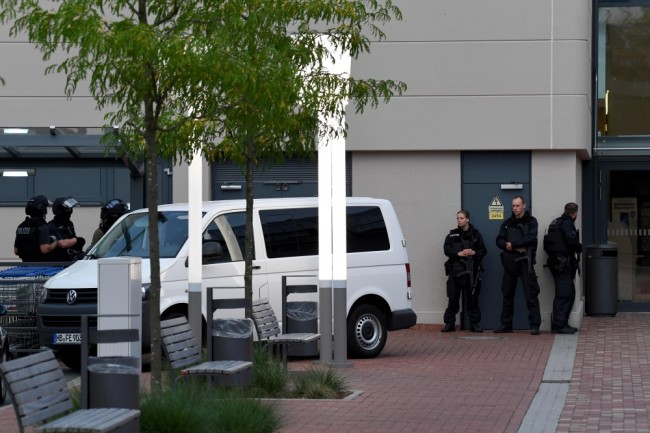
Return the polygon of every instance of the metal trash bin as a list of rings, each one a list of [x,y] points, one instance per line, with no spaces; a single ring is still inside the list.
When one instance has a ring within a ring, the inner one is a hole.
[[[238,319],[217,319],[213,320],[212,331],[212,360],[232,360],[253,361],[253,322],[249,319]],[[251,385],[252,369],[247,369],[231,375],[217,375],[214,379],[215,384],[223,386],[232,386],[241,387]]]
[[[139,409],[140,371],[139,360],[135,357],[94,357],[90,356],[88,360],[88,408],[116,408]]]
[[[597,245],[590,245],[585,248],[586,264],[585,297],[586,302],[585,309],[588,316],[614,316],[617,312],[618,284],[618,252],[616,244],[599,244]]]
[[[300,302],[286,302],[286,333],[318,333],[318,302],[313,302],[302,301]],[[288,344],[287,356],[311,357],[319,354],[318,340],[303,344]]]

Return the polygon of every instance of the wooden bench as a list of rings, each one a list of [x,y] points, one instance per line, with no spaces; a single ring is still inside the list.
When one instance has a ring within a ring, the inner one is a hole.
[[[13,403],[20,433],[24,433],[27,426],[35,426],[34,431],[38,433],[68,433],[72,432],[95,433],[110,432],[129,423],[139,431],[140,411],[134,409],[112,408],[84,409],[74,411],[74,405],[62,370],[52,351],[47,350],[0,364],[0,373]],[[48,423],[47,420],[58,418]]]
[[[267,299],[260,299],[252,302],[252,314],[259,340],[264,343],[271,345],[277,345],[281,347],[282,359],[283,364],[286,366],[287,362],[287,346],[290,344],[303,344],[319,340],[321,335],[318,333],[282,333],[278,320],[272,307]]]
[[[181,376],[200,375],[231,375],[252,367],[253,363],[249,361],[235,360],[225,360],[201,362],[201,347],[198,341],[185,317],[181,317],[172,319],[161,321],[161,336],[165,353],[172,368],[179,369]]]

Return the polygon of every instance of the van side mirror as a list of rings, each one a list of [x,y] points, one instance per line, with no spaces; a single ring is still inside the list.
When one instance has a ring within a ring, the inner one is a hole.
[[[203,264],[210,264],[215,262],[223,257],[223,248],[219,242],[206,242],[202,244],[202,252]]]
[[[202,264],[212,264],[216,262],[223,257],[223,248],[219,242],[210,241],[202,243]],[[188,267],[189,263],[189,257],[187,257],[185,263],[185,267]]]

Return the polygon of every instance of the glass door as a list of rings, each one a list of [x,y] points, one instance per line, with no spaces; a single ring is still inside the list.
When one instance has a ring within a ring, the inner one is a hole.
[[[602,205],[605,225],[606,241],[616,243],[618,252],[618,291],[619,311],[650,311],[650,164],[638,163],[620,163],[603,164],[601,172],[603,184],[601,186],[606,193]]]

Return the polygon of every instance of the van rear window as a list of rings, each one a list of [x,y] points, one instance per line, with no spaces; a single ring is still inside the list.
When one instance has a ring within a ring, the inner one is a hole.
[[[267,257],[272,258],[318,255],[318,208],[296,208],[291,209],[263,210],[259,212],[265,241]],[[380,208],[375,206],[348,206],[347,211],[347,252],[352,253],[389,250],[391,246],[382,213]]]

